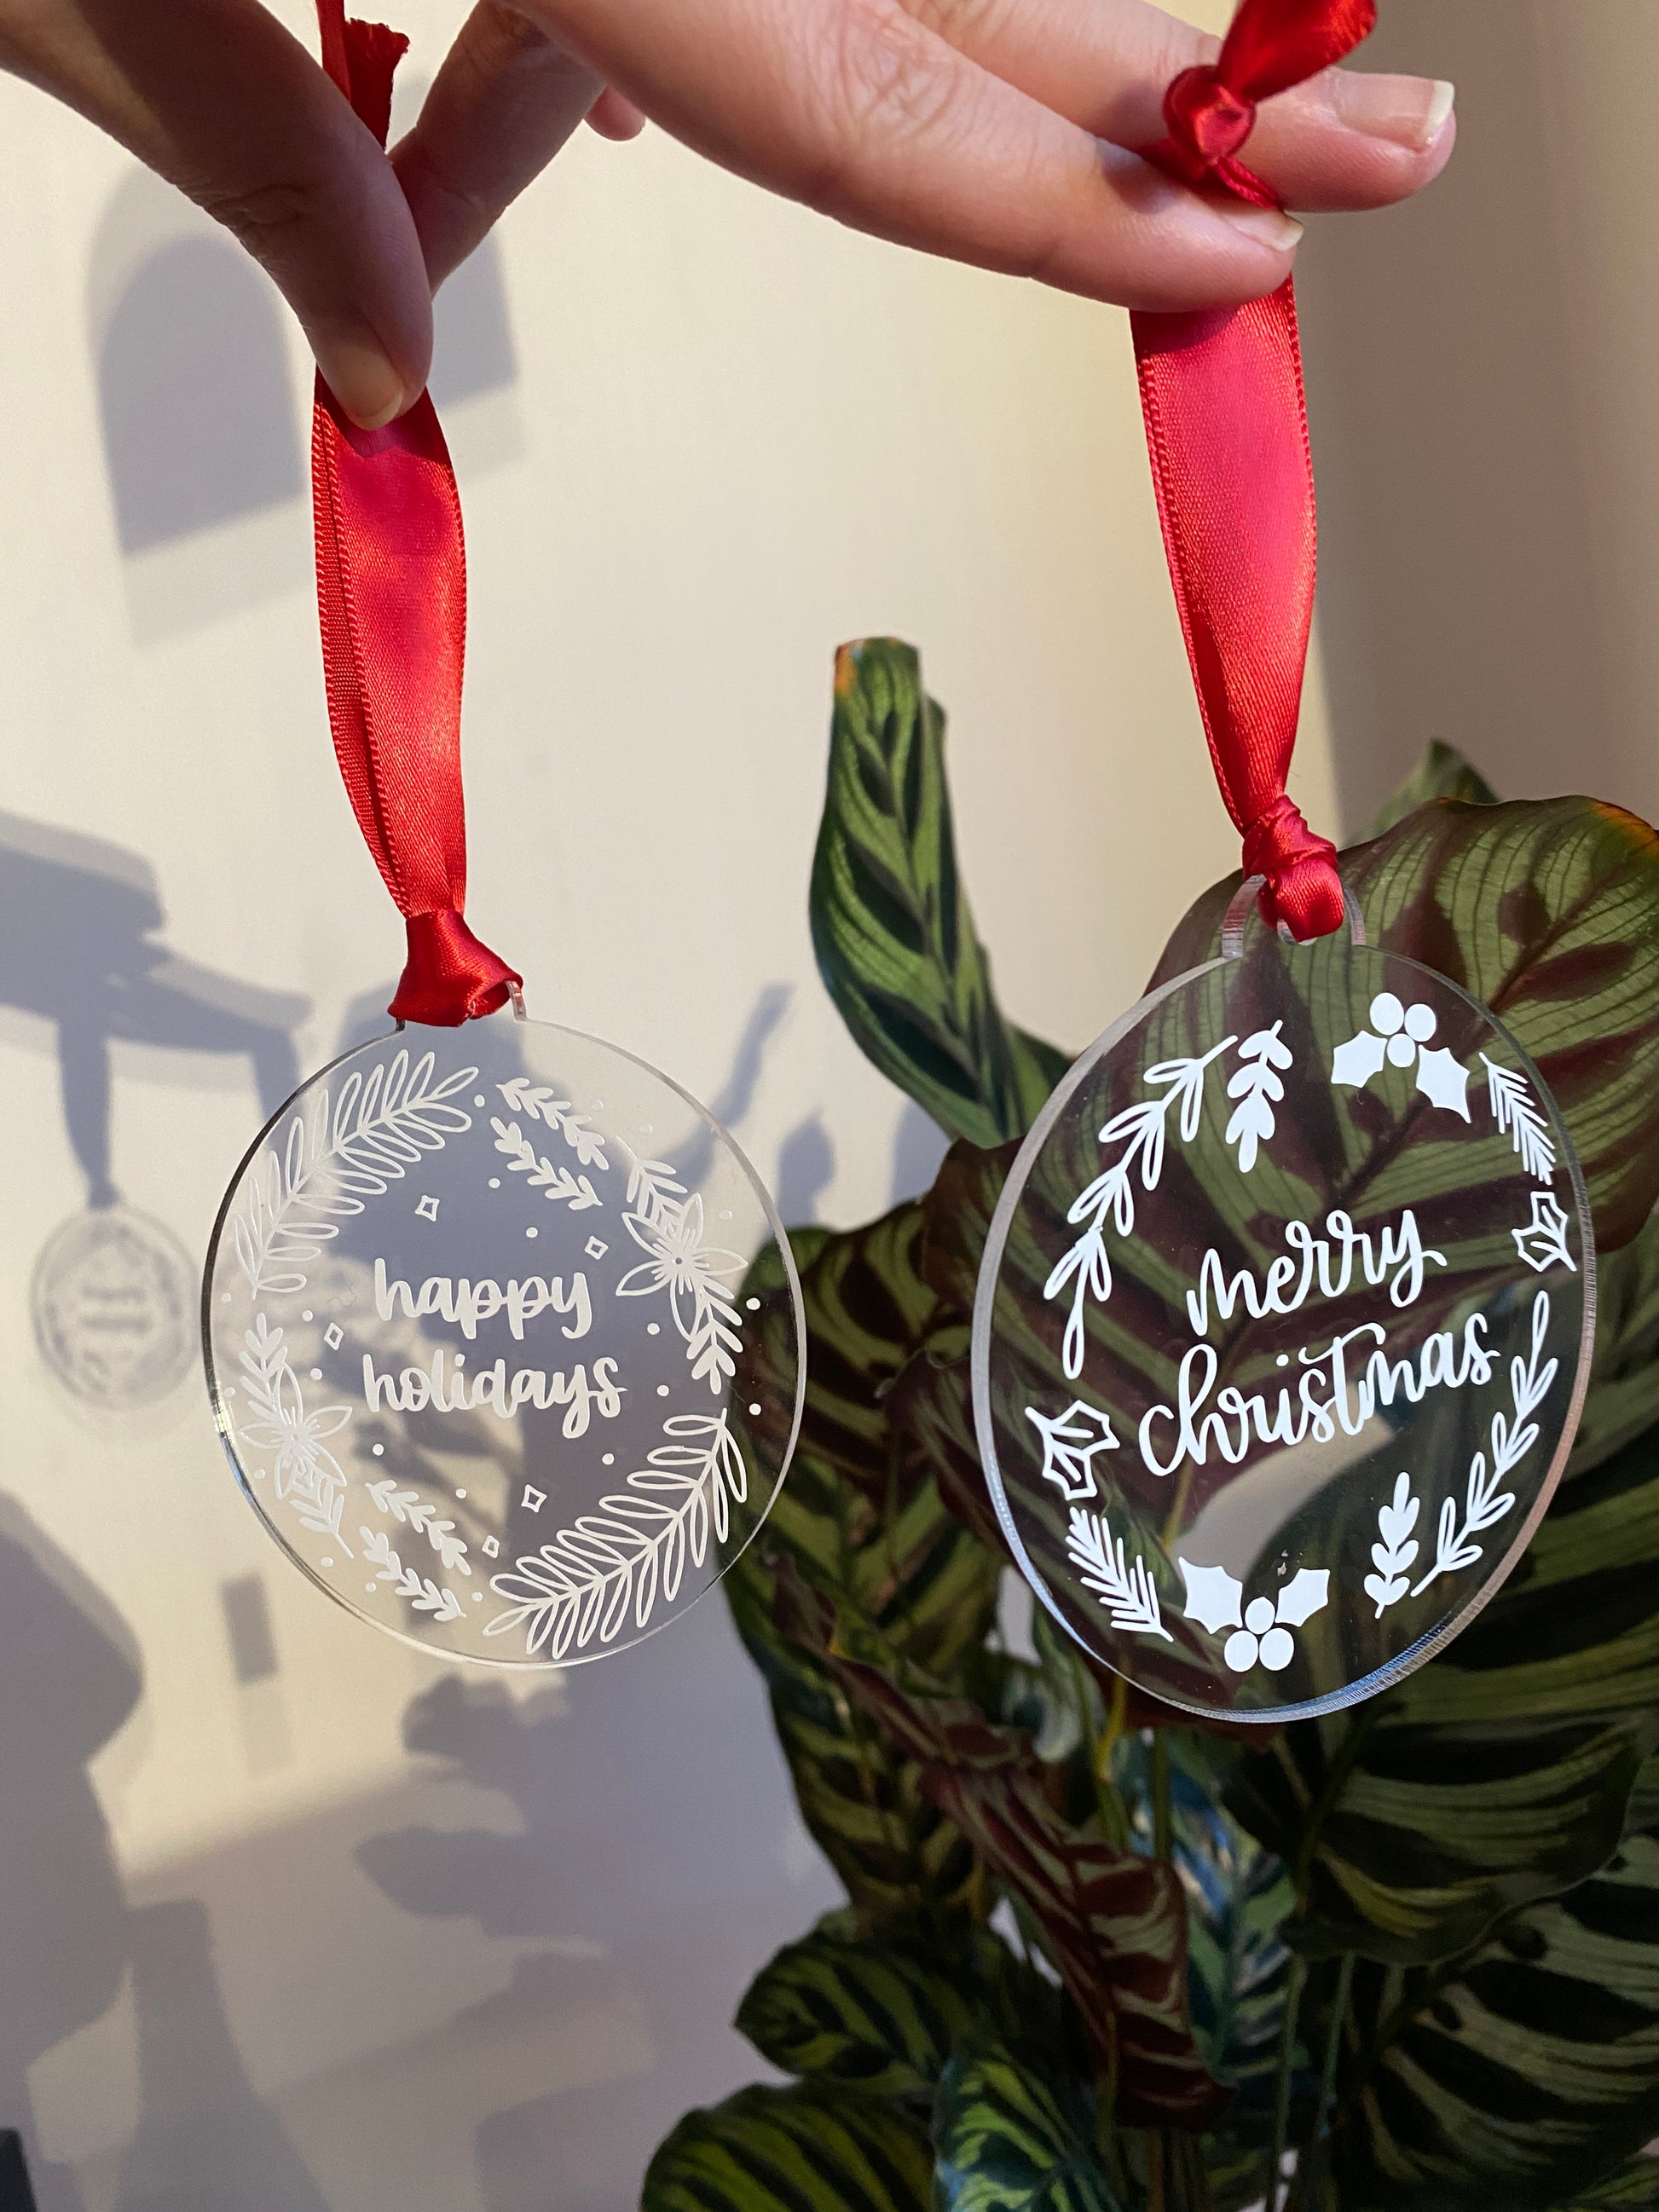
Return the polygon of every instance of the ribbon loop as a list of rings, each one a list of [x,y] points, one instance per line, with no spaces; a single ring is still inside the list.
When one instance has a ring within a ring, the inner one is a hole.
[[[1262,876],[1274,908],[1303,942],[1340,927],[1345,911],[1340,884],[1335,872],[1336,848],[1331,841],[1312,831],[1296,803],[1281,792],[1263,812],[1244,828],[1242,865],[1246,877]],[[1298,925],[1290,922],[1291,914],[1298,917]]]
[[[1227,84],[1217,65],[1198,65],[1183,71],[1172,81],[1165,94],[1163,110],[1172,155],[1178,157],[1187,181],[1198,182],[1214,173],[1243,146],[1254,127],[1257,112],[1255,101],[1242,97]]]
[[[1313,834],[1285,790],[1297,732],[1312,617],[1316,559],[1316,505],[1294,292],[1288,280],[1277,293],[1231,312],[1131,317],[1143,410],[1166,555],[1217,781],[1244,845],[1245,874],[1264,877],[1263,915],[1304,942],[1340,927],[1346,910],[1332,843]],[[1277,205],[1276,196],[1234,158],[1254,127],[1257,102],[1334,64],[1374,27],[1376,0],[1243,0],[1216,64],[1182,70],[1168,88],[1164,109],[1168,136],[1146,158],[1188,184],[1218,185],[1257,204]]]
[[[389,1011],[398,1018],[448,1027],[500,1008],[522,980],[465,926],[466,842],[460,755],[460,717],[465,631],[465,555],[459,497],[449,454],[428,395],[388,428],[366,432],[349,422],[319,376],[313,411],[313,486],[319,623],[331,727],[342,775],[362,835],[408,928],[408,963]],[[408,42],[383,26],[345,21],[343,0],[318,0],[325,65],[382,144],[389,121],[392,72]]]

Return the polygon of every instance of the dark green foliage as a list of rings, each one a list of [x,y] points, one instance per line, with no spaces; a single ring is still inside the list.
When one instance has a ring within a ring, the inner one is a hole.
[[[1379,836],[1419,807],[1435,799],[1450,799],[1475,804],[1498,804],[1498,796],[1480,773],[1453,748],[1437,739],[1430,744],[1418,769],[1394,791],[1376,813],[1362,834],[1362,842]]]
[[[1087,2139],[1086,2109],[1067,2112],[1047,2081],[999,2047],[968,2051],[951,2061],[941,2081],[934,2118],[935,2204],[939,2212],[1121,2212]]]
[[[828,2087],[799,2084],[782,2090],[748,2087],[713,2110],[689,2113],[659,2148],[647,2172],[641,2197],[642,2212],[930,2212],[933,2157],[924,2129],[898,2109],[873,2097]]]
[[[1065,1057],[1006,1023],[991,994],[988,968],[957,872],[943,755],[945,718],[923,690],[916,651],[897,641],[872,640],[842,648],[837,657],[827,800],[812,873],[811,919],[821,974],[852,1035],[873,1063],[930,1112],[946,1133],[988,1146],[1017,1134],[1028,1125],[1066,1064]]]
[[[1290,2212],[1659,2212],[1659,2163],[1636,2155],[1659,2130],[1659,840],[1634,817],[1581,800],[1504,806],[1458,757],[1437,746],[1343,866],[1371,937],[1447,973],[1495,1008],[1551,1082],[1583,1162],[1601,1244],[1595,1368],[1570,1473],[1520,1569],[1444,1654],[1366,1706],[1245,1744],[1174,1727],[1039,1620],[1035,1660],[1011,1656],[994,1626],[1004,1551],[979,1468],[968,1393],[968,1325],[987,1226],[1018,1140],[1063,1063],[1000,1015],[955,868],[939,715],[908,647],[879,641],[841,655],[828,797],[813,882],[814,936],[827,984],[862,1048],[958,1139],[928,1196],[860,1231],[798,1234],[811,1363],[800,1449],[768,1528],[726,1580],[738,1625],[764,1674],[805,1819],[846,1885],[850,1905],[771,1962],[744,1999],[738,2025],[797,2087],[749,2092],[682,2123],[652,2166],[645,2212],[933,2205],[939,2212],[1238,2212],[1261,2201],[1281,2142],[1300,2159]],[[1159,976],[1207,957],[1236,879],[1206,892],[1176,932]],[[750,1287],[778,1297],[775,1259]]]

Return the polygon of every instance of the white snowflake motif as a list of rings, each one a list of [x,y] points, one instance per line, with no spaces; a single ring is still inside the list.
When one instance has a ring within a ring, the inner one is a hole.
[[[1238,1048],[1238,1056],[1243,1063],[1227,1085],[1227,1096],[1238,1103],[1226,1127],[1224,1141],[1237,1147],[1238,1170],[1248,1176],[1254,1169],[1261,1144],[1273,1138],[1276,1126],[1273,1107],[1285,1098],[1284,1085],[1276,1071],[1291,1067],[1294,1056],[1280,1039],[1282,1021],[1247,1038]]]
[[[658,1195],[649,1212],[629,1211],[623,1217],[630,1236],[650,1257],[629,1271],[616,1286],[618,1297],[641,1297],[668,1291],[677,1327],[692,1360],[694,1380],[708,1380],[715,1393],[735,1371],[733,1355],[740,1344],[740,1321],[727,1279],[741,1273],[745,1264],[738,1253],[705,1243],[702,1194],[694,1194],[681,1203]]]
[[[1432,1008],[1421,1001],[1407,1007],[1394,993],[1383,992],[1373,998],[1368,1013],[1371,1025],[1335,1048],[1332,1068],[1332,1085],[1363,1088],[1387,1065],[1403,1069],[1416,1068],[1416,1087],[1433,1106],[1452,1111],[1468,1122],[1471,1118],[1466,1096],[1469,1075],[1450,1052],[1429,1045],[1438,1026]]]
[[[1043,1453],[1042,1480],[1054,1483],[1069,1505],[1099,1494],[1091,1462],[1098,1452],[1120,1448],[1107,1413],[1077,1399],[1062,1413],[1050,1419],[1028,1405],[1024,1412],[1042,1438]]]
[[[1542,1191],[1531,1193],[1532,1218],[1528,1225],[1510,1231],[1522,1261],[1540,1275],[1553,1266],[1562,1266],[1574,1273],[1577,1272],[1566,1243],[1571,1218],[1551,1194]]]
[[[1213,1634],[1224,1627],[1234,1628],[1223,1650],[1223,1661],[1231,1671],[1242,1674],[1260,1663],[1273,1673],[1282,1672],[1294,1658],[1295,1644],[1289,1630],[1301,1626],[1328,1604],[1329,1571],[1300,1570],[1283,1588],[1276,1602],[1264,1596],[1253,1599],[1247,1608],[1243,1606],[1243,1586],[1222,1566],[1197,1566],[1183,1559],[1177,1559],[1187,1589],[1186,1615]]]

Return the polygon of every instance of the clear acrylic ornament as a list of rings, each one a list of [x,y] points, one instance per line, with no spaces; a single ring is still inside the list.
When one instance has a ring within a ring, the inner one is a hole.
[[[1249,921],[1255,885],[1247,884],[1230,911],[1220,957],[1144,998],[1080,1057],[1049,1100],[1018,1155],[992,1223],[978,1284],[972,1357],[975,1425],[991,1492],[1005,1531],[1037,1596],[1070,1634],[1144,1691],[1196,1715],[1267,1723],[1328,1711],[1373,1694],[1424,1662],[1466,1625],[1518,1561],[1565,1465],[1586,1385],[1594,1328],[1594,1252],[1583,1180],[1561,1118],[1532,1064],[1492,1014],[1443,976],[1345,931],[1304,946]]]
[[[643,1061],[599,1039],[505,1011],[455,1029],[406,1028],[347,1054],[304,1085],[264,1131],[232,1181],[209,1249],[202,1310],[209,1387],[222,1439],[246,1498],[293,1561],[360,1618],[441,1655],[511,1668],[571,1665],[619,1650],[665,1626],[716,1581],[755,1534],[781,1485],[799,1426],[804,1389],[801,1295],[784,1233],[763,1186],[731,1137],[686,1092]],[[772,1248],[763,1285],[750,1270]]]

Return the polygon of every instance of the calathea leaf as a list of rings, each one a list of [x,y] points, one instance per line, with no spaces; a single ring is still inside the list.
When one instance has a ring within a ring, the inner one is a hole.
[[[814,944],[824,982],[854,1039],[872,1061],[952,1134],[988,1145],[1022,1133],[1066,1066],[1066,1057],[1006,1023],[991,994],[988,967],[958,878],[943,756],[944,714],[923,691],[916,651],[894,640],[871,640],[842,647],[837,657],[828,789],[811,878],[811,914]]]
[[[846,1924],[846,1915],[831,1915],[804,1940],[781,1951],[753,1982],[738,2012],[736,2024],[765,2058],[782,2070],[898,2099],[927,2097],[954,2050],[988,2034],[1042,2036],[1052,2069],[1064,2039],[1057,1992],[993,1935],[977,1927],[951,1930],[923,1924],[884,1928],[878,1938],[861,1938]]]
[[[1595,1871],[1617,1848],[1638,1771],[1659,1736],[1659,1436],[1655,1430],[1564,1487],[1506,1587],[1443,1656],[1358,1711],[1288,1729],[1273,1748],[1240,1768],[1231,1802],[1251,1830],[1291,1863],[1304,1905],[1289,1940],[1314,1956],[1346,1952],[1406,1966],[1461,1954],[1515,1906],[1565,1891]]]
[[[1534,1905],[1508,1918],[1471,1953],[1435,1966],[1403,1971],[1363,1966],[1356,1976],[1334,2161],[1340,2203],[1396,2212],[1483,2212],[1497,2203],[1522,2212],[1577,2205],[1659,2203],[1659,2194],[1640,2194],[1641,2174],[1620,2166],[1659,2129],[1659,1837],[1631,1837],[1607,1869],[1564,1897]],[[1596,2194],[1598,2174],[1615,2194]]]
[[[1650,1216],[1636,1239],[1615,1252],[1598,1255],[1596,1275],[1596,1335],[1590,1382],[1567,1479],[1595,1466],[1659,1421],[1659,1217]]]
[[[1003,2048],[991,2045],[951,2059],[942,2076],[934,2120],[936,2212],[1119,2212],[1119,2205],[1089,2147],[1086,2110],[1067,2110],[1044,2076]]]
[[[824,1660],[845,1689],[920,1771],[922,1787],[965,1835],[987,1869],[1018,1898],[1041,1935],[1104,2065],[1115,2073],[1124,2118],[1148,2124],[1200,2123],[1225,2100],[1225,2093],[1205,2068],[1194,2039],[1186,2003],[1186,1909],[1173,1868],[1113,1846],[1097,1833],[1066,1820],[1048,1796],[1044,1771],[1026,1736],[989,1723],[977,1706],[903,1661],[866,1622],[784,1581],[778,1602],[799,1639],[819,1638]]]
[[[847,1237],[815,1233],[802,1276],[810,1376],[795,1461],[761,1539],[739,1559],[724,1582],[737,1626],[769,1684],[775,1718],[806,1825],[842,1879],[864,1926],[905,1917],[988,1910],[975,1856],[959,1832],[920,1790],[916,1773],[810,1651],[780,1633],[774,1620],[775,1565],[790,1559],[810,1583],[872,1613],[900,1642],[947,1673],[979,1648],[994,1607],[997,1565],[942,1506],[931,1471],[913,1450],[899,1452],[889,1431],[883,1396],[923,1332],[935,1301],[919,1272],[921,1210],[912,1205]],[[781,1283],[767,1289],[757,1270],[747,1294],[763,1297],[754,1328],[751,1381],[757,1398],[769,1406],[787,1395]]]
[[[1361,842],[1375,839],[1422,805],[1437,799],[1486,805],[1498,804],[1498,795],[1480,774],[1457,750],[1438,740],[1432,740],[1418,768],[1389,795],[1363,831]]]
[[[1659,2160],[1644,2154],[1627,2162],[1599,2185],[1575,2196],[1559,2208],[1559,2212],[1655,2212],[1659,2206]]]
[[[1566,1121],[1586,1178],[1599,1249],[1610,1252],[1638,1235],[1659,1195],[1659,1118],[1651,1109],[1659,1079],[1659,836],[1637,817],[1584,799],[1489,805],[1450,803],[1419,809],[1374,842],[1342,856],[1343,883],[1362,908],[1370,940],[1439,970],[1492,1010],[1537,1064]],[[1181,922],[1153,979],[1164,981],[1214,956],[1223,915],[1238,882],[1232,877],[1205,894]]]
[[[712,2110],[694,2111],[683,2118],[659,2148],[646,2174],[641,2212],[931,2212],[933,2159],[924,2130],[898,2107],[867,2095],[821,2083],[781,2088],[748,2087]]]
[[[1295,1891],[1281,1861],[1240,1828],[1219,1801],[1218,1777],[1230,1765],[1220,1741],[1168,1729],[1162,1739],[1169,1761],[1172,1856],[1188,1901],[1189,1996],[1195,2033],[1209,2069],[1237,2093],[1224,2117],[1229,2135],[1265,2142],[1270,2126],[1291,1962],[1282,1929],[1295,1904]],[[1126,1734],[1116,1747],[1112,1775],[1132,1818],[1137,1844],[1151,1849],[1154,1822],[1150,1750],[1143,1734]]]

